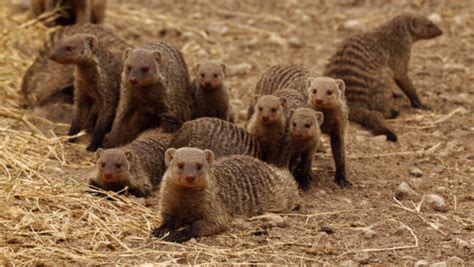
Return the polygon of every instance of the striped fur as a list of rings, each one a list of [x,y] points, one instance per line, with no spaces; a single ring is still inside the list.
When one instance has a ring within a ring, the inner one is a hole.
[[[306,106],[306,102],[305,95],[299,91],[293,89],[289,89],[283,88],[284,89],[279,89],[272,93],[272,95],[279,97],[283,97],[287,99],[287,109],[289,110],[294,109],[301,108]]]
[[[292,210],[297,206],[300,199],[296,183],[288,171],[276,168],[252,157],[241,155],[226,157],[213,161],[212,152],[188,147],[166,152],[167,161],[169,166],[164,176],[160,192],[160,212],[163,220],[161,226],[154,230],[153,234],[158,237],[162,237],[167,231],[171,233],[164,239],[168,241],[182,242],[194,237],[214,235],[222,232],[229,228],[232,220],[235,216],[252,216],[268,212],[280,212]],[[193,168],[197,164],[201,165],[199,169]],[[176,230],[184,226],[184,230]]]
[[[209,149],[213,151],[217,157],[226,156],[237,154],[242,154],[257,157],[261,157],[262,153],[259,143],[249,133],[230,122],[215,118],[210,118],[206,117],[190,121],[184,123],[182,127],[174,134],[170,143],[170,147],[178,148],[183,147],[194,147],[202,149]]]
[[[172,135],[162,133],[156,129],[146,131],[142,134],[133,142],[123,147],[104,150],[98,150],[97,172],[96,176],[90,180],[90,184],[105,190],[121,191],[128,185],[130,193],[140,197],[150,195],[160,184],[165,169],[164,160],[164,153],[168,145]],[[111,165],[126,161],[129,165],[129,170],[125,173],[121,173],[113,168],[108,170],[114,175],[113,179],[109,180],[104,179],[103,172],[100,165],[104,163]],[[127,153],[132,156],[126,157]]]
[[[306,96],[307,92],[306,91],[307,77],[313,75],[307,69],[300,65],[277,65],[272,67],[264,73],[258,82],[255,89],[255,94],[271,94],[279,89],[283,89],[287,88],[296,90],[300,92]]]

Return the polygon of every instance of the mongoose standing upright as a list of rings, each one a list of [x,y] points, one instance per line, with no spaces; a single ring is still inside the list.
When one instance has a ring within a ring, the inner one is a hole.
[[[262,93],[270,94],[283,88],[290,88],[295,90],[304,95],[305,101],[308,101],[308,88],[312,80],[316,78],[315,74],[299,65],[278,65],[271,68],[263,74],[261,78],[258,82],[255,91],[257,94]],[[324,114],[324,123],[321,127],[322,132],[330,135],[332,152],[336,167],[335,182],[344,187],[352,185],[346,178],[345,163],[345,149],[344,138],[347,121],[345,113],[347,113],[343,93],[342,98],[338,96],[337,101],[331,101],[335,106],[331,109],[338,110],[334,115],[327,113],[330,109],[321,110]],[[332,98],[333,93],[338,94],[333,87],[327,97]],[[326,125],[338,125],[332,128]],[[248,113],[252,113],[251,108]],[[328,127],[333,129],[329,131]],[[344,88],[338,90],[344,90]]]
[[[189,90],[190,82],[186,64],[179,50],[165,43],[159,42],[152,42],[140,48],[132,50],[127,48],[124,53],[124,62],[120,93],[120,101],[115,119],[110,133],[107,138],[108,140],[107,147],[115,147],[129,143],[145,130],[152,128],[159,127],[159,114],[164,113],[174,113],[180,121],[191,120],[194,113],[194,102]]]
[[[195,147],[201,149],[211,149],[217,157],[241,154],[255,157],[262,158],[262,150],[258,141],[248,132],[231,122],[215,118],[205,117],[185,122],[174,134],[170,142],[170,147],[176,148],[187,147]]]
[[[102,145],[102,141],[105,135],[110,129],[114,118],[117,105],[119,98],[120,78],[120,74],[122,67],[122,62],[121,58],[107,49],[107,47],[103,46],[94,35],[88,34],[77,34],[67,38],[51,53],[50,58],[55,61],[62,64],[74,64],[76,69],[75,72],[75,84],[74,101],[75,107],[74,116],[68,135],[76,135],[82,129],[88,129],[90,125],[94,125],[92,139],[86,150],[94,151]]]
[[[165,160],[167,167],[160,190],[160,214],[162,218],[161,226],[153,230],[153,235],[159,238],[164,236],[164,241],[183,242],[195,237],[208,236],[220,233],[229,228],[232,220],[235,216],[252,216],[268,212],[278,212],[289,211],[298,207],[300,197],[294,179],[287,170],[279,169],[252,157],[240,155],[222,158],[215,161],[213,151],[186,147],[178,149],[170,148],[165,152]]]
[[[170,134],[161,133],[157,128],[143,133],[135,140],[131,143],[123,147],[104,150],[99,148],[96,152],[97,160],[96,166],[97,166],[96,175],[89,181],[90,185],[100,188],[117,192],[122,190],[128,186],[128,192],[138,197],[144,197],[148,196],[159,186],[163,174],[165,170],[164,159],[164,153],[168,146],[171,136]]]
[[[106,0],[31,0],[31,12],[35,17],[39,16],[43,13],[52,11],[58,7],[64,8],[62,15],[55,20],[53,24],[63,25],[93,23],[99,24],[104,22],[106,4]]]
[[[196,118],[203,117],[215,117],[233,122],[234,122],[234,114],[230,105],[228,92],[224,82],[226,72],[226,68],[225,64],[220,64],[213,62],[202,62],[195,65],[195,73],[196,77],[192,84],[193,88],[192,89],[194,96],[196,107]]]
[[[393,95],[389,90],[393,80],[408,97],[412,107],[425,109],[429,108],[421,102],[414,86],[408,75],[408,69],[411,48],[414,43],[419,40],[434,38],[442,34],[442,30],[424,16],[404,14],[396,17],[375,29],[349,38],[344,41],[341,47],[331,59],[326,68],[325,75],[331,77],[344,80],[347,88],[345,92],[349,107],[349,119],[363,126],[375,134],[385,134],[390,141],[398,141],[395,133],[385,125],[384,118],[392,118],[398,115],[398,111],[394,110],[389,103]]]
[[[351,186],[351,182],[346,179],[345,152],[345,136],[348,120],[348,109],[346,104],[344,95],[345,87],[344,81],[327,77],[309,78],[308,95],[309,93],[308,104],[312,109],[323,112],[324,116],[324,121],[321,127],[323,133],[330,135],[331,148],[336,168],[335,182],[344,187]]]
[[[261,159],[267,162],[275,163],[278,161],[280,145],[286,132],[287,112],[287,99],[283,97],[280,98],[272,95],[263,95],[265,96],[256,95],[255,111],[248,122],[247,127],[247,131],[254,136],[260,145],[263,153]]]

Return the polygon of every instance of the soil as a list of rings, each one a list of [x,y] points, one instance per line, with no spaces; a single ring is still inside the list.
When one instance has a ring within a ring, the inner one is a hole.
[[[328,139],[324,139],[325,152],[316,154],[313,168],[315,175],[310,191],[302,193],[304,200],[301,210],[281,216],[286,223],[279,226],[268,225],[259,220],[238,220],[232,230],[217,236],[199,238],[181,246],[154,241],[146,235],[160,220],[155,216],[142,225],[144,231],[135,234],[146,243],[135,242],[133,235],[110,241],[111,246],[100,246],[101,252],[113,251],[117,257],[93,259],[87,263],[132,263],[160,262],[192,264],[209,262],[297,264],[318,263],[341,263],[348,260],[380,266],[393,264],[409,266],[422,259],[432,263],[444,261],[453,256],[461,258],[467,266],[474,263],[474,96],[474,3],[470,1],[392,1],[362,0],[342,1],[308,0],[268,1],[231,0],[209,1],[111,1],[108,6],[105,25],[114,28],[117,33],[136,46],[150,40],[164,40],[180,47],[190,68],[201,59],[217,59],[226,63],[229,71],[228,84],[231,91],[231,102],[241,125],[253,90],[260,75],[270,66],[280,63],[301,63],[317,73],[321,73],[328,59],[343,39],[358,32],[372,28],[403,12],[413,12],[425,15],[439,14],[444,34],[436,39],[418,42],[413,47],[409,73],[423,101],[433,108],[429,111],[412,109],[406,97],[395,99],[402,112],[399,117],[387,122],[398,133],[399,143],[386,142],[383,137],[374,137],[360,127],[351,123],[346,135],[348,176],[353,185],[351,189],[342,189],[333,182],[334,170]],[[75,167],[61,168],[60,162],[53,160],[47,163],[58,168],[45,168],[45,177],[75,177],[83,186],[87,183],[82,171],[89,170],[93,162],[93,155],[84,151],[88,138],[84,138],[84,145],[64,144],[65,161],[77,163]],[[0,249],[13,262],[22,262],[26,259],[18,255],[30,252],[43,245],[35,242],[33,237],[28,245],[16,244],[15,252]],[[448,209],[442,212],[432,209],[425,199],[427,194],[436,194],[444,198]],[[397,186],[406,181],[417,194],[398,201],[394,198]],[[80,252],[72,242],[61,248],[68,253],[61,258],[66,262],[86,263],[72,255]],[[155,254],[133,255],[119,243],[136,250],[143,246],[155,250]],[[67,126],[54,128],[57,135],[66,135]],[[35,125],[44,131],[50,129],[48,125],[35,120]],[[156,203],[151,202],[147,212],[156,213]],[[376,232],[373,237],[363,235],[368,228]],[[368,253],[368,260],[359,259],[363,251]],[[416,168],[422,171],[420,175],[409,174]],[[12,82],[19,89],[18,77],[13,77]],[[458,239],[466,241],[468,246],[460,247]],[[343,27],[350,20],[356,20],[351,27]],[[21,129],[21,125],[14,124],[15,129]],[[7,235],[16,233],[10,229]]]

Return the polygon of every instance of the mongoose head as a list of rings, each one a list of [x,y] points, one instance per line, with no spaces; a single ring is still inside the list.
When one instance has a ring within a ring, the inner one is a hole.
[[[442,35],[442,30],[430,20],[423,16],[412,14],[405,14],[397,17],[401,22],[401,23],[405,23],[411,35],[414,40],[431,39],[436,37]]]
[[[203,63],[197,63],[194,69],[196,77],[197,82],[199,87],[205,90],[214,90],[222,87],[223,80],[226,74],[226,68],[225,64],[221,64],[212,62],[207,62]]]
[[[124,52],[123,58],[124,64],[122,75],[122,82],[127,84],[133,87],[141,87],[149,85],[155,84],[160,81],[163,82],[164,78],[161,73],[160,68],[162,64],[163,60],[162,55],[160,51],[152,51],[144,49],[137,49],[133,50],[128,47]]]
[[[96,156],[97,160],[96,164],[97,170],[97,176],[94,182],[100,187],[105,190],[118,191],[123,189],[129,185],[131,163],[134,157],[133,153],[129,151],[124,151],[120,149],[109,149],[105,150],[100,148],[96,152]]]
[[[297,109],[292,109],[290,112],[290,118],[289,131],[293,139],[300,140],[307,140],[312,139],[320,135],[320,127],[324,120],[324,116],[323,113],[309,108],[299,108]]]
[[[50,59],[61,64],[75,64],[84,62],[88,62],[92,60],[95,52],[98,48],[98,42],[97,38],[93,35],[89,34],[76,34],[69,37],[65,38],[63,42],[52,51],[49,56]]]
[[[255,115],[258,121],[264,125],[271,125],[280,123],[284,123],[285,114],[287,107],[287,99],[283,97],[279,97],[271,95],[255,95]]]
[[[342,97],[344,97],[345,88],[345,84],[343,80],[339,79],[334,79],[327,77],[319,77],[317,78],[311,78],[308,82],[308,104],[312,109],[330,108],[336,106]]]
[[[210,150],[203,150],[196,148],[184,147],[179,149],[169,148],[165,153],[165,162],[167,169],[164,179],[168,182],[170,182],[177,186],[191,188],[202,188],[206,186],[208,173],[211,165],[214,159],[214,153]]]

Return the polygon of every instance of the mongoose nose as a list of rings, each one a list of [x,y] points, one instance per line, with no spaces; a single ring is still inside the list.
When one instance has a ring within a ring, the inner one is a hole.
[[[49,56],[50,59],[54,61],[56,60],[56,55],[54,53],[50,53]]]
[[[262,119],[263,122],[268,122],[269,120],[270,119],[266,116],[263,116]]]
[[[323,102],[323,100],[321,99],[316,99],[314,100],[315,104],[322,104]]]
[[[104,171],[103,176],[106,180],[112,180],[113,176],[113,174],[108,172],[105,172]]]
[[[294,138],[302,138],[303,136],[304,135],[300,132],[293,132],[293,134],[292,134]]]
[[[191,183],[194,182],[195,178],[194,176],[188,176],[185,178],[187,183]]]
[[[130,78],[129,81],[130,84],[132,85],[136,85],[138,82],[138,80],[134,78]]]
[[[207,81],[205,83],[206,88],[207,87],[211,87],[211,82]]]

